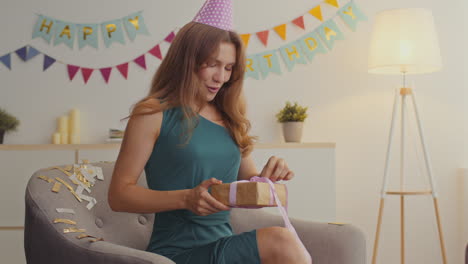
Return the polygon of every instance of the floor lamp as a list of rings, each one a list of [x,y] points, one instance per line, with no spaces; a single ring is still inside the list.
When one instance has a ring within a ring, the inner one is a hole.
[[[377,14],[372,34],[369,57],[369,72],[377,74],[394,74],[401,75],[404,83],[395,96],[394,105],[386,157],[376,233],[372,259],[372,264],[376,264],[378,244],[386,195],[395,195],[400,196],[401,256],[401,263],[405,264],[405,197],[413,195],[432,195],[438,230],[443,263],[447,264],[444,241],[440,219],[436,188],[429,157],[417,108],[415,94],[412,88],[406,87],[406,75],[428,73],[440,70],[442,66],[439,46],[432,13],[430,10],[418,8],[410,8],[408,9],[395,9],[383,11]],[[408,190],[404,188],[405,177],[404,173],[405,125],[406,103],[407,98],[411,98],[420,139],[423,150],[425,166],[427,171],[431,189],[427,191],[418,191]],[[401,119],[400,176],[400,190],[391,191],[387,189],[390,156],[399,98],[401,102]]]

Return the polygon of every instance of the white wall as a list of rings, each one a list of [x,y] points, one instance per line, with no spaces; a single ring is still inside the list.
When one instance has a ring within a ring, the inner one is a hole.
[[[367,54],[373,18],[376,12],[384,9],[406,7],[421,7],[433,9],[444,63],[443,70],[434,74],[409,77],[415,84],[422,122],[440,197],[439,201],[449,263],[461,263],[462,259],[460,199],[456,186],[457,168],[467,166],[465,151],[468,147],[463,134],[467,124],[465,87],[466,83],[465,62],[467,58],[465,30],[466,20],[462,18],[468,10],[467,4],[462,0],[443,1],[431,0],[358,0],[357,3],[369,17],[369,22],[361,23],[354,34],[338,20],[347,40],[337,42],[332,53],[317,56],[312,64],[298,66],[291,72],[261,80],[246,80],[245,87],[249,105],[249,116],[253,125],[253,134],[260,136],[262,142],[281,141],[280,127],[275,122],[274,115],[286,100],[294,100],[310,107],[310,116],[306,122],[304,142],[336,142],[337,220],[356,224],[367,235],[369,264],[373,244],[391,113],[394,88],[400,84],[400,78],[367,74]],[[118,64],[132,59],[148,50],[176,26],[181,26],[192,18],[203,1],[159,0],[131,2],[127,1],[98,2],[94,1],[69,2],[48,0],[34,1],[3,1],[0,10],[0,25],[1,38],[0,55],[29,43],[59,60],[98,67]],[[8,71],[0,66],[1,93],[0,104],[18,117],[22,122],[19,132],[7,135],[6,144],[48,143],[50,135],[55,129],[55,119],[73,107],[78,107],[83,113],[83,143],[102,142],[109,127],[124,128],[118,120],[127,114],[131,104],[146,94],[151,76],[160,62],[147,56],[148,71],[143,71],[134,64],[130,65],[129,79],[125,80],[114,70],[109,84],[105,86],[99,73],[95,72],[86,86],[79,75],[70,83],[64,65],[56,64],[45,72],[41,72],[42,60],[38,57],[25,64],[12,56],[13,71]],[[135,42],[124,46],[116,44],[110,48],[71,50],[64,46],[54,47],[39,39],[31,40],[31,31],[38,13],[69,21],[88,22],[104,21],[124,16],[137,10],[143,10],[151,36],[138,36]],[[407,204],[407,263],[441,263],[434,211],[430,197],[409,197]],[[318,1],[302,0],[287,1],[258,0],[254,1],[235,1],[236,23],[239,32],[257,32],[291,20],[304,13]],[[389,197],[385,208],[379,252],[379,263],[396,263],[399,259],[399,218],[398,197]],[[423,176],[422,154],[415,140],[409,140],[407,150],[407,174],[412,177],[407,182],[415,189],[429,188]],[[397,186],[397,155],[393,156],[391,186]],[[253,53],[265,50],[254,37],[247,53]],[[286,43],[272,33],[268,50]],[[304,33],[294,29],[289,39],[296,39]],[[415,126],[410,123],[410,135],[416,135]]]

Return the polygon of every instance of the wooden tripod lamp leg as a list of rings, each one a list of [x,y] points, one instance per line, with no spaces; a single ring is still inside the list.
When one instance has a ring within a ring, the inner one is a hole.
[[[444,242],[443,235],[440,218],[438,203],[437,197],[434,197],[433,199],[437,222],[439,237],[440,242],[441,250],[443,261],[444,264],[447,264],[447,261],[445,247]]]
[[[381,226],[383,212],[384,206],[384,197],[382,197],[380,201],[379,212],[378,217],[378,221],[375,239],[374,244],[373,255],[372,260],[372,264],[376,264],[377,255],[379,239]]]

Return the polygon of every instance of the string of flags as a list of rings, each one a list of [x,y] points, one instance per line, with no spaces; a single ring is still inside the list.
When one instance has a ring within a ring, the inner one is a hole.
[[[279,57],[281,57],[288,71],[292,70],[296,64],[306,64],[314,59],[315,55],[320,53],[324,54],[333,49],[335,41],[344,39],[344,35],[333,19],[338,15],[343,21],[352,31],[356,30],[359,21],[366,21],[367,18],[352,0],[340,8],[337,0],[324,0],[323,2],[332,6],[338,8],[336,15],[325,21],[323,17],[320,4],[309,10],[306,14],[310,14],[322,22],[320,25],[300,38],[276,49],[248,55],[246,62],[246,70],[245,74],[246,78],[264,79],[271,73],[282,74],[281,66]],[[60,61],[42,52],[30,45],[27,45],[14,51],[0,56],[0,62],[9,69],[11,70],[11,54],[16,53],[25,63],[40,54],[44,54],[43,67],[43,72],[57,62],[66,65],[69,78],[71,82],[80,70],[85,84],[86,84],[94,71],[99,70],[105,82],[108,83],[113,69],[115,67],[126,80],[128,77],[128,71],[129,63],[133,62],[142,68],[146,70],[146,62],[145,55],[148,53],[161,60],[164,59],[159,45],[163,42],[172,43],[177,29],[174,29],[166,38],[155,45],[152,49],[137,57],[131,61],[112,66],[97,68],[86,67]],[[270,30],[263,30],[255,33],[255,34],[266,47],[268,43],[269,33]],[[285,23],[272,29],[285,41],[287,28]],[[293,24],[305,30],[304,21],[304,14],[291,21]],[[239,34],[247,47],[252,34]],[[124,18],[127,19],[135,14],[126,17]],[[63,29],[62,26],[56,28]],[[47,40],[43,35],[42,37]]]
[[[288,23],[284,23],[276,26],[271,29],[263,30],[258,31],[254,33],[239,33],[246,47],[248,46],[250,40],[252,35],[256,36],[266,48],[267,47],[270,34],[270,31],[274,31],[282,40],[287,40],[287,29]],[[308,14],[312,15],[316,19],[322,22],[324,21],[322,11],[321,5],[319,4],[314,7],[310,9],[307,13],[300,16],[290,21],[292,24],[306,31],[304,20],[304,16]],[[339,8],[338,0],[324,0],[323,3],[327,4],[336,8]]]
[[[99,68],[94,68],[78,66],[73,64],[60,61],[42,52],[30,45],[27,45],[14,51],[6,54],[0,57],[0,62],[4,64],[7,68],[11,70],[11,54],[15,53],[22,61],[27,62],[33,58],[40,54],[44,54],[43,67],[43,71],[45,71],[55,63],[57,62],[67,66],[67,71],[70,81],[73,80],[78,71],[81,71],[85,85],[94,71],[99,70],[105,82],[108,83],[111,75],[112,69],[115,67],[126,80],[128,77],[128,69],[130,61],[117,65]],[[164,40],[159,42],[147,52],[131,60],[140,67],[146,70],[146,60],[145,55],[149,53],[160,60],[164,59],[161,51],[160,44],[164,41],[171,44],[175,36],[175,30],[166,36]]]
[[[282,46],[280,48],[247,56],[246,65],[246,70],[245,74],[246,78],[265,79],[271,73],[282,74],[279,57],[282,57],[284,63],[289,72],[293,69],[296,64],[306,64],[314,59],[315,55],[321,53],[327,53],[327,50],[332,51],[335,41],[344,39],[344,35],[335,22],[333,17],[323,23],[314,30],[306,34],[299,39]],[[358,22],[367,20],[367,18],[361,11],[353,1],[340,8],[337,14],[343,19],[344,23],[348,25],[352,31],[356,30]]]
[[[140,11],[119,19],[116,19],[100,23],[86,24],[81,24],[65,21],[63,21],[42,15],[39,16],[33,30],[32,39],[40,37],[50,44],[52,39],[55,46],[63,43],[72,49],[76,38],[78,41],[78,45],[80,49],[88,45],[97,49],[98,49],[98,43],[99,29],[101,29],[101,35],[106,47],[110,47],[113,42],[118,42],[125,45],[124,32],[124,28],[127,33],[128,38],[132,41],[140,34],[145,35],[149,35],[142,12]]]

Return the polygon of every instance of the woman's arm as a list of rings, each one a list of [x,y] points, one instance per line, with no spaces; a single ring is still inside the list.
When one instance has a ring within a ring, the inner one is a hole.
[[[294,172],[289,169],[287,163],[281,158],[273,156],[270,157],[267,163],[263,168],[261,173],[258,173],[254,162],[250,155],[242,158],[239,170],[238,176],[238,180],[249,180],[251,177],[256,176],[264,177],[268,178],[274,182],[282,180],[291,180],[294,176]]]
[[[248,180],[252,177],[254,176],[258,176],[259,174],[257,170],[254,162],[250,155],[246,156],[247,157],[242,158],[239,170],[237,179],[240,180]]]
[[[112,210],[117,211],[140,213],[153,213],[186,208],[185,198],[188,194],[188,190],[166,191],[157,191],[142,187],[136,184],[152,151],[159,134],[162,122],[162,111],[151,115],[135,116],[130,118],[127,125],[118,157],[116,161],[108,194],[108,201]]]

